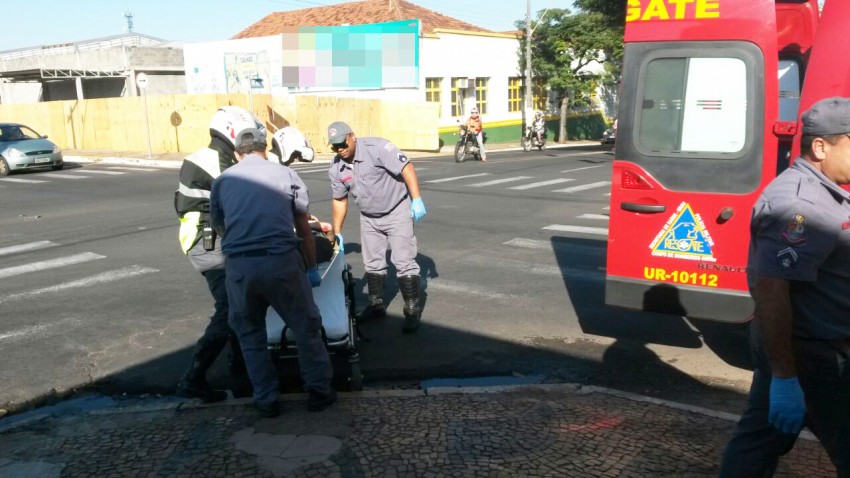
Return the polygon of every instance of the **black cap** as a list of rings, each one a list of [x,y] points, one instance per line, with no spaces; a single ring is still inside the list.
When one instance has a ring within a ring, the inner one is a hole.
[[[825,136],[850,133],[850,99],[841,97],[832,97],[818,101],[802,114],[803,135],[812,136]]]
[[[253,143],[259,143],[266,144],[266,133],[257,128],[245,128],[236,135],[235,142],[235,146],[238,147]]]

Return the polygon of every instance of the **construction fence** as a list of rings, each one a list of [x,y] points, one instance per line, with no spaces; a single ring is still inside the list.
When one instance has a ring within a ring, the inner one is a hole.
[[[113,151],[118,152],[147,152],[149,143],[152,153],[192,152],[209,144],[209,121],[216,109],[226,105],[239,106],[252,111],[265,123],[270,132],[287,125],[295,127],[307,136],[317,153],[329,152],[326,126],[335,121],[346,121],[359,137],[376,136],[390,138],[399,148],[407,150],[434,151],[439,149],[438,106],[434,104],[366,99],[307,96],[274,97],[270,95],[209,94],[205,95],[168,95],[46,102],[33,104],[0,104],[0,122],[15,122],[27,125],[49,138],[63,149]]]

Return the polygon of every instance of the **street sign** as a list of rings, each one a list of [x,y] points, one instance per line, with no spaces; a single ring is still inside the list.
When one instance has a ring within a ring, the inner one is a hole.
[[[146,87],[148,83],[148,76],[144,73],[138,73],[136,76],[136,83],[138,88],[142,90],[144,90]]]

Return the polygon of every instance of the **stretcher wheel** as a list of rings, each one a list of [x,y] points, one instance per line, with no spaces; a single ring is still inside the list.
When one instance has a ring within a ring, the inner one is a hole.
[[[361,368],[359,362],[349,362],[348,369],[348,375],[347,379],[348,383],[348,389],[351,391],[363,391],[363,386]]]

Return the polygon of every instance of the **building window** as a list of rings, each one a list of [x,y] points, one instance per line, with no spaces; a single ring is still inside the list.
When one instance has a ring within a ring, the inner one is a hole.
[[[522,110],[523,100],[522,77],[509,77],[508,92],[508,112],[517,112]]]
[[[532,91],[532,99],[533,109],[544,112],[548,111],[548,90],[544,82],[533,81],[534,85]]]
[[[479,114],[483,115],[487,113],[487,104],[488,82],[489,78],[475,78],[475,92],[476,104],[479,110]]]
[[[433,77],[435,78],[426,78],[425,85],[425,90],[426,102],[441,103],[441,94],[442,78]]]
[[[463,107],[463,100],[464,96],[463,91],[466,87],[467,78],[452,78],[451,89],[451,113],[453,117],[461,116],[464,114]]]

